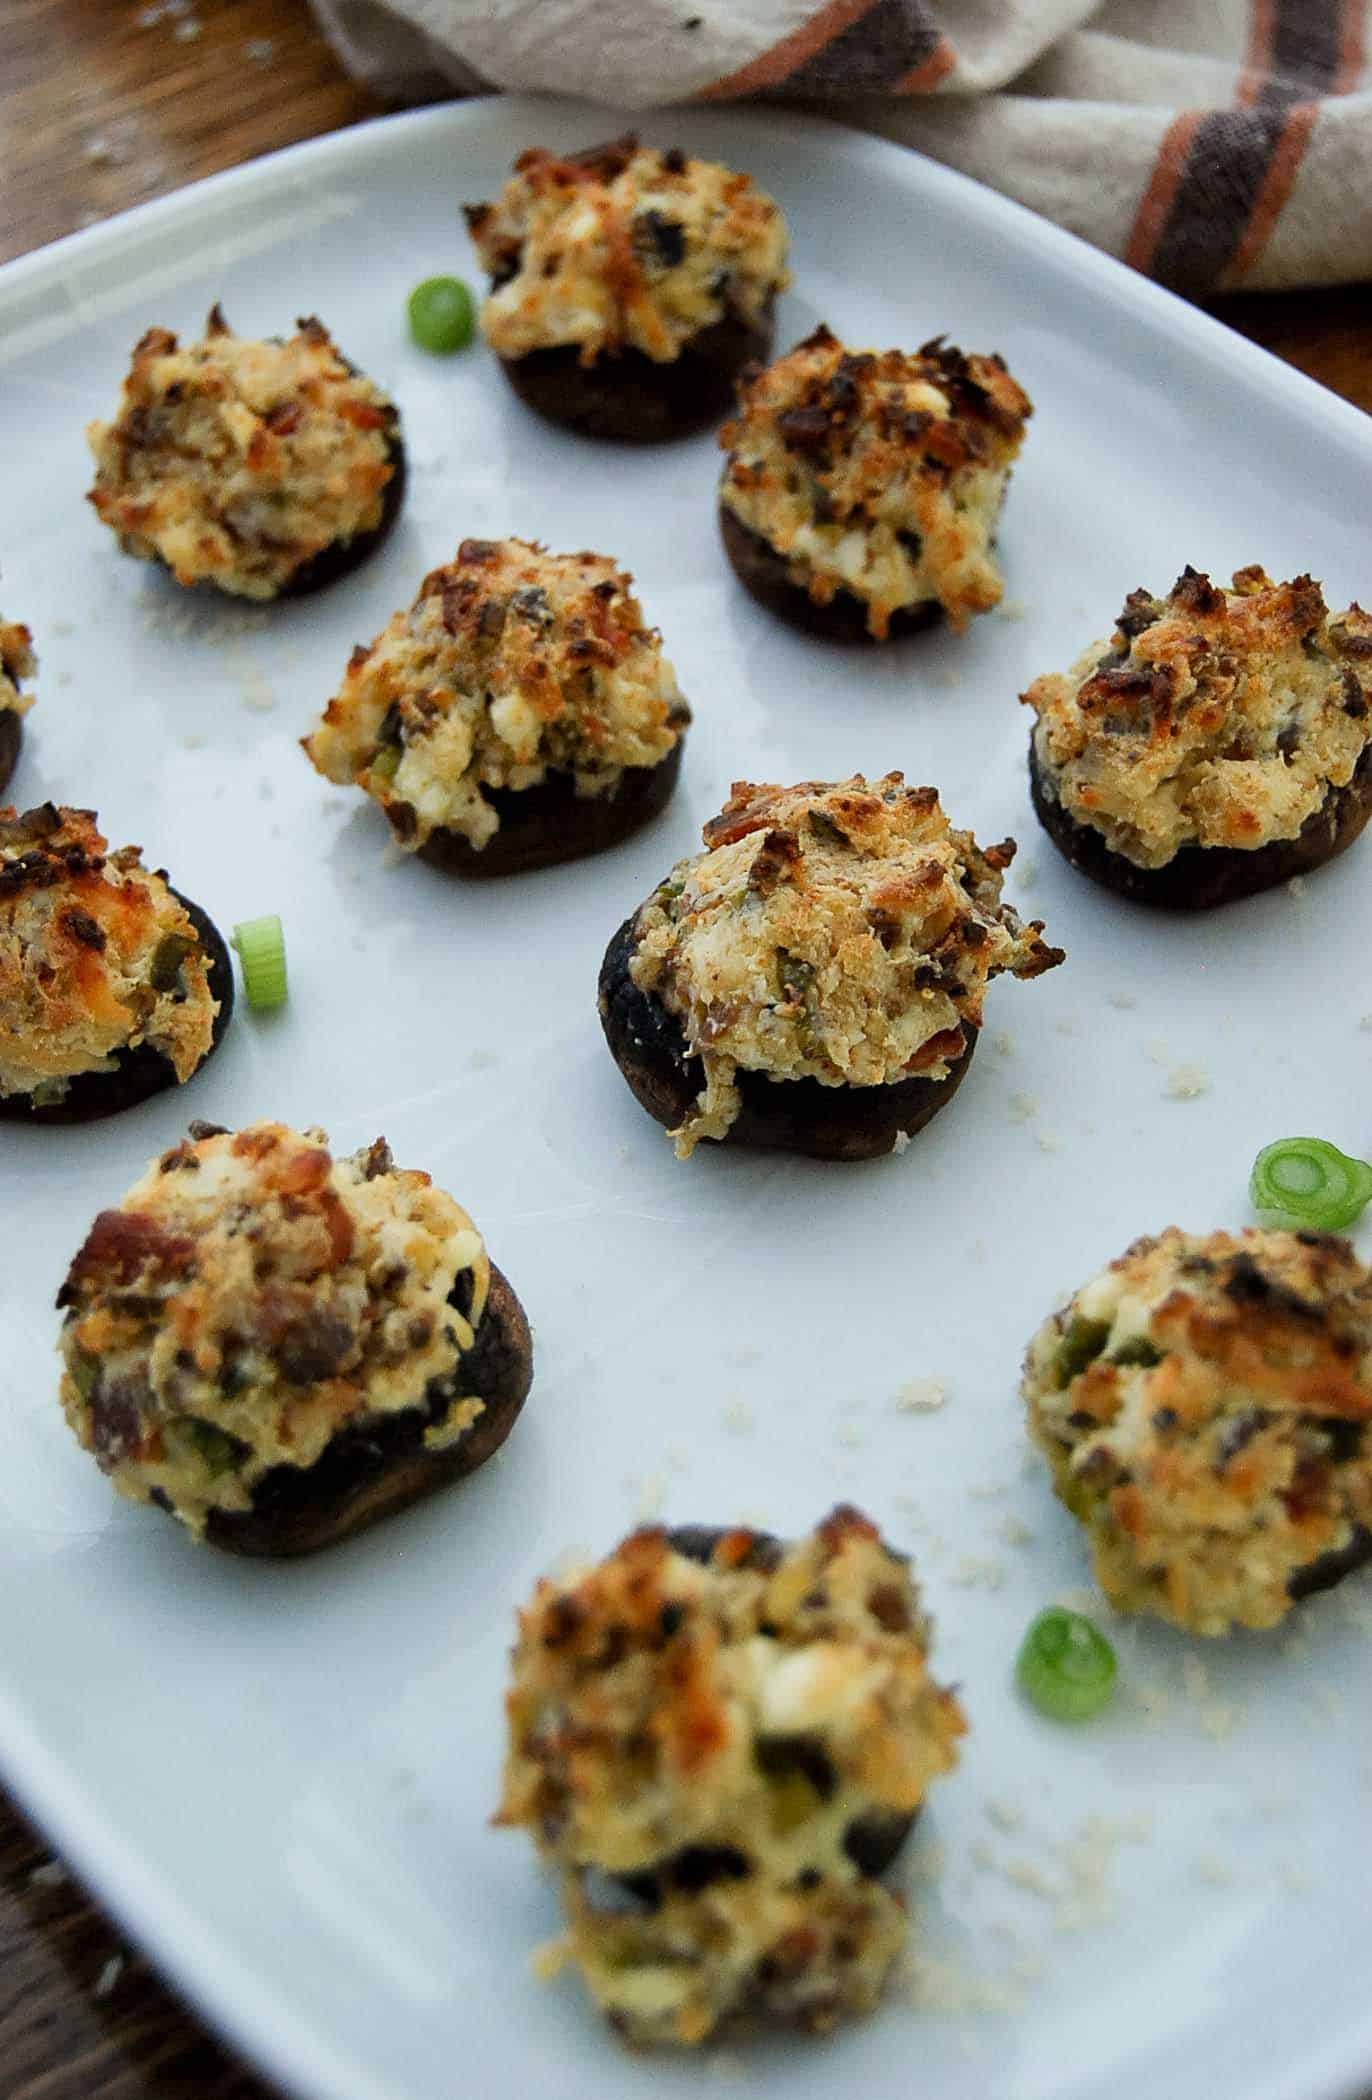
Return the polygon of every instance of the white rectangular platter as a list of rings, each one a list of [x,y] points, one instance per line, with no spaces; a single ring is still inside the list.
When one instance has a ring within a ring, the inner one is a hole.
[[[457,204],[490,195],[524,145],[584,146],[626,122],[612,113],[509,100],[427,111],[292,149],[0,271],[0,608],[34,628],[42,670],[15,795],[97,806],[113,842],[135,840],[222,924],[279,909],[289,939],[291,1003],[279,1017],[241,1015],[194,1086],[101,1125],[0,1136],[5,1459],[0,1472],[0,1768],[111,1909],[219,2027],[290,2090],[315,2100],[446,2100],[510,2092],[598,2100],[692,2092],[722,2074],[759,2095],[1002,2100],[1344,2100],[1372,2075],[1366,1952],[1372,1867],[1366,1584],[1309,1604],[1281,1635],[1209,1644],[1104,1618],[1120,1649],[1122,1692],[1108,1715],[1073,1732],[1036,1717],[1013,1691],[1012,1657],[1031,1614],[1088,1582],[1078,1536],[1026,1454],[1015,1387],[1024,1340],[1047,1310],[1142,1230],[1242,1225],[1252,1153],[1294,1127],[1367,1148],[1369,846],[1313,879],[1191,925],[1134,913],[1075,878],[1038,833],[1026,796],[1024,685],[1105,631],[1132,586],[1165,590],[1183,565],[1315,573],[1338,605],[1367,594],[1372,424],[1191,310],[1012,205],[900,149],[810,120],[732,111],[652,117],[644,133],[745,166],[781,199],[795,236],[783,345],[824,318],[853,345],[913,347],[935,333],[1005,356],[1038,405],[1003,523],[1004,612],[867,655],[807,645],[744,600],[716,544],[711,440],[648,453],[602,449],[534,424],[483,351],[435,361],[406,342],[405,294],[436,270],[473,275]],[[880,2015],[820,2043],[767,2038],[697,2062],[633,2058],[600,2026],[571,1977],[537,1983],[527,1959],[557,1916],[523,1839],[492,1831],[512,1609],[568,1549],[603,1552],[642,1515],[802,1529],[843,1496],[912,1549],[972,1726],[960,1771],[937,1789],[906,1860],[914,1961]],[[199,1550],[161,1516],[122,1505],[66,1432],[55,1398],[53,1293],[91,1218],[197,1115],[233,1125],[265,1114],[324,1127],[345,1151],[384,1134],[471,1209],[535,1323],[537,1384],[506,1454],[469,1483],[340,1550],[301,1565],[249,1565]],[[1049,979],[992,987],[983,1049],[956,1103],[902,1156],[855,1170],[703,1150],[687,1165],[636,1107],[601,1043],[593,992],[604,941],[740,778],[784,780],[895,768],[940,787],[956,823],[1022,841],[1009,892],[1070,954]],[[592,863],[472,889],[388,857],[377,812],[315,778],[297,747],[348,658],[464,536],[511,532],[625,561],[697,711],[679,795],[654,829]],[[382,555],[324,597],[271,609],[196,606],[116,550],[85,505],[84,422],[111,409],[132,341],[154,321],[193,334],[216,298],[239,333],[268,334],[313,311],[401,403],[415,476],[407,513]],[[923,1376],[948,1382],[940,1410],[901,1411],[900,1388]]]

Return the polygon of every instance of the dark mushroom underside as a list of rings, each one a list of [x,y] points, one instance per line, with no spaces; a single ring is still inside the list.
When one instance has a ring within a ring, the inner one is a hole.
[[[29,1095],[0,1095],[0,1120],[40,1124],[76,1124],[96,1120],[125,1110],[179,1083],[172,1063],[151,1045],[146,1042],[117,1054],[113,1071],[80,1073],[71,1080],[61,1101],[37,1106]],[[196,1079],[224,1037],[232,1015],[235,995],[232,963],[226,945],[214,924],[200,907],[173,889],[174,894],[191,920],[207,958],[209,989],[219,1004],[208,1052],[186,1085]]]
[[[1360,1524],[1354,1524],[1347,1544],[1342,1548],[1331,1550],[1292,1574],[1287,1583],[1288,1595],[1297,1602],[1334,1586],[1349,1574],[1372,1562],[1372,1530]]]
[[[771,302],[756,323],[730,311],[688,340],[675,360],[661,364],[632,347],[601,355],[593,365],[582,365],[577,345],[554,346],[499,361],[513,390],[527,406],[549,421],[596,439],[643,444],[669,442],[719,423],[732,409],[734,379],[746,363],[767,359],[774,339]]]
[[[17,763],[23,739],[23,726],[22,717],[11,709],[0,709],[0,793],[6,788]]]
[[[306,1468],[279,1466],[266,1473],[256,1486],[252,1510],[244,1512],[211,1511],[205,1533],[208,1542],[245,1556],[276,1558],[298,1557],[337,1542],[478,1469],[501,1446],[521,1411],[532,1381],[532,1341],[523,1307],[502,1272],[492,1263],[488,1296],[472,1350],[461,1357],[456,1388],[447,1380],[421,1404],[392,1415],[373,1417],[338,1434],[314,1464]],[[455,1391],[483,1399],[485,1410],[455,1444],[436,1450],[425,1446],[424,1433],[449,1407]]]
[[[481,792],[500,818],[499,828],[484,848],[476,849],[458,832],[441,829],[431,833],[417,856],[447,873],[473,877],[498,876],[526,872],[594,854],[621,841],[657,817],[670,798],[680,770],[684,738],[679,738],[672,750],[654,766],[627,768],[609,793],[587,797],[577,795],[572,774],[551,771],[542,782],[523,790],[487,787]]]
[[[644,1903],[654,1907],[669,1891],[695,1892],[714,1881],[745,1878],[751,1868],[745,1856],[728,1846],[690,1845],[651,1868],[613,1877]],[[876,1878],[894,1862],[919,1814],[918,1808],[908,1813],[873,1811],[851,1820],[843,1836],[844,1851],[863,1875]],[[804,1777],[822,1799],[830,1797],[838,1778],[820,1742],[811,1736],[773,1738],[757,1747],[768,1770],[780,1775],[793,1771]],[[706,1567],[720,1542],[739,1528],[691,1525],[671,1528],[667,1538],[674,1551]],[[735,1565],[769,1572],[779,1564],[785,1548],[773,1534],[753,1532],[750,1550]]]
[[[1184,846],[1161,868],[1142,868],[1111,848],[1096,827],[1075,820],[1062,805],[1039,758],[1032,732],[1029,749],[1030,790],[1035,812],[1052,841],[1077,872],[1134,903],[1174,912],[1206,910],[1249,896],[1316,869],[1346,850],[1357,838],[1372,815],[1372,743],[1366,746],[1350,781],[1343,787],[1330,787],[1321,805],[1311,814],[1296,837],[1252,849]]]
[[[869,630],[867,602],[846,589],[839,589],[827,604],[816,603],[805,587],[791,579],[789,560],[758,533],[746,525],[722,502],[717,509],[722,538],[732,569],[754,599],[779,618],[807,634],[835,642],[871,644],[877,640]],[[890,618],[888,640],[929,629],[943,618],[943,607],[938,600],[927,600],[896,610]]]
[[[966,1049],[943,1080],[917,1076],[879,1086],[824,1086],[816,1079],[774,1080],[761,1072],[740,1071],[736,1077],[743,1107],[722,1142],[752,1148],[786,1150],[817,1159],[855,1161],[889,1154],[900,1135],[913,1136],[952,1098],[971,1063],[977,1031],[963,1022]],[[628,968],[636,945],[635,918],[622,924],[606,951],[599,979],[599,1011],[610,1051],[639,1103],[666,1129],[677,1128],[686,1118],[706,1083],[702,1062],[690,1054],[679,1022],[660,1001],[634,984]]]

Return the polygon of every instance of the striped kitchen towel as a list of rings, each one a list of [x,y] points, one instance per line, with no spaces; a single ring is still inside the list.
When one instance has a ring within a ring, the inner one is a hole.
[[[500,90],[551,91],[634,108],[759,96],[819,105],[963,169],[1185,293],[1337,283],[1372,277],[1372,0],[1001,0],[527,0],[313,0],[326,27],[350,68],[396,100]]]

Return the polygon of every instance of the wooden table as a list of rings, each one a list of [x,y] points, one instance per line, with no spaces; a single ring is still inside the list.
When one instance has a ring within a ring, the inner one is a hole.
[[[0,261],[217,169],[378,113],[378,100],[347,79],[300,1],[296,0],[4,0],[0,20]],[[89,1903],[0,1796],[0,2088],[5,2100],[271,2100],[268,2089],[222,2052]],[[1221,318],[1372,412],[1372,286],[1326,293],[1238,297],[1215,302]]]

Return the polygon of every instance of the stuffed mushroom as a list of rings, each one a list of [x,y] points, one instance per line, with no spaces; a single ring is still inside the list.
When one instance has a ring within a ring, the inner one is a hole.
[[[233,1010],[233,976],[223,939],[203,911],[172,888],[163,872],[145,869],[136,845],[109,852],[92,811],[45,805],[26,811],[0,810],[0,1119],[71,1124],[112,1114],[193,1077],[221,1039]]]
[[[1030,779],[1035,810],[1053,842],[1079,872],[1129,900],[1172,910],[1201,910],[1258,892],[1323,864],[1354,842],[1372,814],[1372,618],[1357,605],[1334,615],[1312,577],[1276,584],[1256,565],[1236,573],[1227,592],[1188,566],[1165,599],[1139,589],[1129,595],[1110,641],[1094,643],[1068,674],[1041,675],[1021,697],[1038,716],[1030,738]]]
[[[400,846],[449,871],[466,875],[497,875],[536,868],[599,851],[642,826],[663,808],[675,785],[689,712],[656,630],[647,626],[629,575],[599,553],[554,554],[526,540],[463,540],[452,563],[429,574],[408,612],[398,612],[370,645],[355,649],[339,690],[303,747],[318,771],[338,784],[356,784],[379,803]]]
[[[37,662],[29,629],[22,624],[0,620],[0,793],[4,790],[13,772],[21,748],[23,716],[33,704],[35,695],[23,691],[23,682],[36,672]]]
[[[292,1557],[335,1542],[476,1469],[504,1443],[530,1388],[533,1356],[526,1316],[468,1215],[424,1173],[396,1168],[385,1141],[335,1160],[321,1131],[299,1133],[269,1120],[233,1133],[205,1123],[155,1161],[117,1207],[100,1213],[71,1265],[57,1302],[64,1313],[62,1403],[73,1432],[125,1496],[166,1509],[198,1538],[246,1555]]]
[[[97,475],[88,499],[126,553],[164,567],[182,586],[209,584],[233,596],[269,601],[315,590],[350,572],[378,546],[398,515],[406,477],[398,410],[380,388],[350,365],[317,318],[302,319],[290,340],[239,338],[215,306],[202,339],[184,346],[166,329],[151,327],[136,346],[115,419],[88,426]]]
[[[705,853],[679,863],[613,938],[602,965],[598,1004],[610,1049],[640,1104],[667,1126],[683,1158],[703,1139],[795,1151],[826,1159],[865,1159],[897,1149],[951,1098],[972,1060],[988,979],[1005,972],[1031,979],[1064,960],[1043,941],[1041,921],[1025,925],[1001,898],[1002,876],[1016,852],[1013,839],[982,849],[970,833],[953,829],[934,788],[907,787],[897,771],[877,781],[805,782],[791,788],[737,783],[721,814],[704,826]]]
[[[1004,585],[993,552],[997,522],[1032,404],[997,356],[965,355],[938,338],[915,353],[850,351],[824,326],[765,369],[745,371],[739,383],[737,412],[718,437],[728,456],[720,484],[719,517],[726,552],[737,575],[759,603],[804,631],[837,640],[884,640],[945,617],[957,632],[1000,601]]]
[[[1140,1239],[1047,1321],[1029,1344],[1023,1383],[1030,1435],[1049,1463],[1056,1493],[1086,1528],[1097,1579],[1117,1609],[1153,1613],[1199,1635],[1273,1626],[1300,1600],[1372,1558],[1372,1275],[1340,1237],[1264,1230],[1194,1235],[1171,1229]]]
[[[907,1562],[856,1509],[841,1508],[793,1545],[746,1529],[638,1530],[597,1566],[563,1581],[543,1580],[520,1618],[508,1702],[509,1743],[499,1823],[526,1828],[560,1881],[569,1925],[567,1946],[596,2002],[618,2032],[634,2044],[696,2046],[737,2013],[755,2010],[817,2029],[873,2008],[906,1936],[905,1906],[877,1878],[896,1858],[932,1781],[953,1766],[965,1722],[956,1697],[929,1674],[930,1633]]]
[[[481,311],[482,331],[516,393],[542,416],[593,437],[645,442],[671,439],[719,420],[728,410],[734,376],[749,360],[769,354],[773,303],[788,282],[786,225],[778,206],[746,175],[674,149],[659,153],[630,136],[566,157],[536,147],[522,154],[495,202],[466,207],[467,223],[492,287]]]

